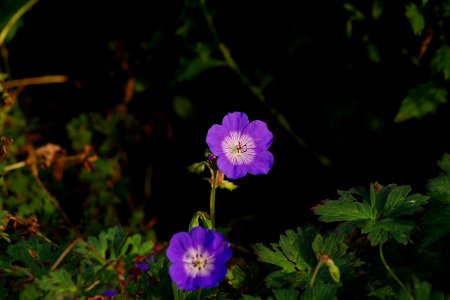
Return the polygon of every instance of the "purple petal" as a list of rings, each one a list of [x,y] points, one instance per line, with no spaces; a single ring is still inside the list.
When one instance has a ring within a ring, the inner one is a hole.
[[[222,142],[227,134],[228,136],[228,132],[227,130],[224,126],[215,124],[217,125],[214,125],[209,129],[207,134],[206,141],[211,151],[214,155],[218,156],[223,154],[222,146]]]
[[[225,264],[215,264],[214,269],[209,276],[198,276],[196,279],[197,285],[202,288],[212,288],[217,286],[225,277],[227,272],[227,268]]]
[[[267,126],[264,122],[258,120],[254,120],[256,121],[253,121],[244,129],[243,134],[247,134],[250,135],[257,146],[266,150],[269,148],[272,143],[273,139],[273,135],[269,130]]]
[[[241,112],[235,112],[231,113],[228,113],[223,119],[222,124],[227,130],[231,132],[234,131],[241,131],[249,124],[249,120],[246,114]]]
[[[194,248],[198,248],[195,246],[201,245],[203,246],[205,242],[204,242],[206,237],[207,231],[208,230],[200,226],[196,226],[198,227],[194,227],[191,231],[190,234]]]
[[[225,265],[232,256],[232,250],[228,248],[229,246],[227,242],[227,248],[222,250],[221,252],[216,252],[215,259],[215,264],[220,265]]]
[[[168,247],[166,253],[167,257],[173,262],[179,261],[183,259],[184,255],[188,249],[192,247],[192,242],[191,238],[189,234],[185,232],[181,232],[174,234],[171,239]]]
[[[248,173],[255,175],[266,174],[267,174],[272,167],[274,163],[274,157],[272,153],[266,150],[259,150],[251,163],[247,166]]]
[[[172,280],[179,289],[188,290],[194,290],[198,288],[199,287],[195,284],[194,277],[190,277],[186,272],[185,268],[185,264],[182,262],[178,262],[172,264],[169,269],[169,274]]]
[[[237,179],[242,177],[246,175],[247,171],[247,166],[245,165],[233,165],[228,159],[225,155],[222,155],[218,157],[217,164],[218,168],[222,171],[227,178],[232,179]]]

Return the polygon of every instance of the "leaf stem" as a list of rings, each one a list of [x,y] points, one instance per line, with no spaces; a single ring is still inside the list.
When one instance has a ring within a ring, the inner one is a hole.
[[[2,30],[1,29],[0,36],[0,46],[3,46],[5,40],[8,34],[14,25],[20,18],[24,13],[28,11],[31,7],[39,1],[40,0],[30,0],[17,11],[11,18]]]
[[[380,243],[379,246],[379,254],[383,264],[389,273],[395,280],[405,291],[409,297],[410,299],[414,300],[414,299],[409,291],[406,287],[393,271],[387,263],[387,262],[385,259],[383,254],[382,243]]]
[[[312,288],[314,284],[319,271],[324,262],[322,259],[320,259],[315,269],[310,282],[309,287]]]

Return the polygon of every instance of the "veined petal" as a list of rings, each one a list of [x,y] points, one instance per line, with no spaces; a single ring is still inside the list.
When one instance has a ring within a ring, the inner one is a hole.
[[[170,241],[170,243],[167,249],[166,254],[169,259],[173,262],[177,261],[181,261],[183,258],[188,249],[192,247],[192,242],[191,238],[189,234],[185,232],[180,232],[173,235],[173,236]]]
[[[260,151],[256,151],[256,155],[253,160],[247,167],[248,174],[249,173],[254,175],[267,174],[272,167],[274,162],[274,157],[272,153],[267,150],[264,150],[260,149]]]
[[[225,176],[231,179],[235,179],[240,178],[246,175],[247,171],[247,165],[233,165],[229,159],[224,155],[222,155],[218,157],[217,161],[217,165],[219,169],[223,172]]]
[[[241,131],[249,124],[249,120],[246,114],[241,112],[232,112],[234,113],[229,113],[223,118],[222,125],[229,131],[236,131],[240,132]]]
[[[222,155],[223,151],[221,146],[222,142],[228,134],[229,133],[227,129],[224,126],[215,124],[208,131],[206,139],[206,143],[207,143],[211,151],[214,155],[218,156]]]
[[[255,144],[259,147],[264,148],[264,151],[268,149],[272,143],[273,139],[273,135],[269,130],[266,123],[263,122],[259,120],[255,120],[248,124],[245,128],[243,132],[243,134],[247,134],[251,136]]]

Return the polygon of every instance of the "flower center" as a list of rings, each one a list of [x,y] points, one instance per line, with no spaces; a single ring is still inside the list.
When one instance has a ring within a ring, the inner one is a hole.
[[[213,262],[216,261],[214,257],[209,255],[208,251],[204,251],[200,248],[196,249],[192,248],[187,251],[187,252],[183,260],[185,264],[185,269],[188,275],[192,277],[201,276],[207,276],[211,273],[214,268]]]
[[[247,164],[251,163],[255,155],[255,144],[253,140],[250,136],[245,134],[241,134],[241,132],[230,132],[229,136],[226,136],[222,142],[222,148],[226,156],[230,162],[234,165],[238,165]]]

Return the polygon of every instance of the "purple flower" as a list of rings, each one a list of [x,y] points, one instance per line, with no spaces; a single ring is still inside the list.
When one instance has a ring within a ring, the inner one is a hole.
[[[108,288],[104,291],[102,295],[108,297],[112,297],[118,294],[118,291],[114,289],[109,287],[110,288]]]
[[[267,174],[272,167],[274,162],[274,157],[268,150],[273,141],[273,136],[264,122],[256,120],[249,123],[247,115],[241,112],[228,113],[223,119],[222,125],[214,124],[208,131],[206,141],[212,153],[218,157],[217,162],[218,167],[229,179],[236,179],[244,176],[248,173],[255,175],[263,174]]]
[[[170,241],[166,254],[171,262],[169,273],[172,280],[180,290],[195,290],[199,288],[212,288],[218,285],[220,281],[224,278],[227,272],[226,262],[231,258],[232,252],[227,241],[222,234],[213,230],[197,226],[192,229],[190,233],[185,232],[181,232],[174,234]]]

